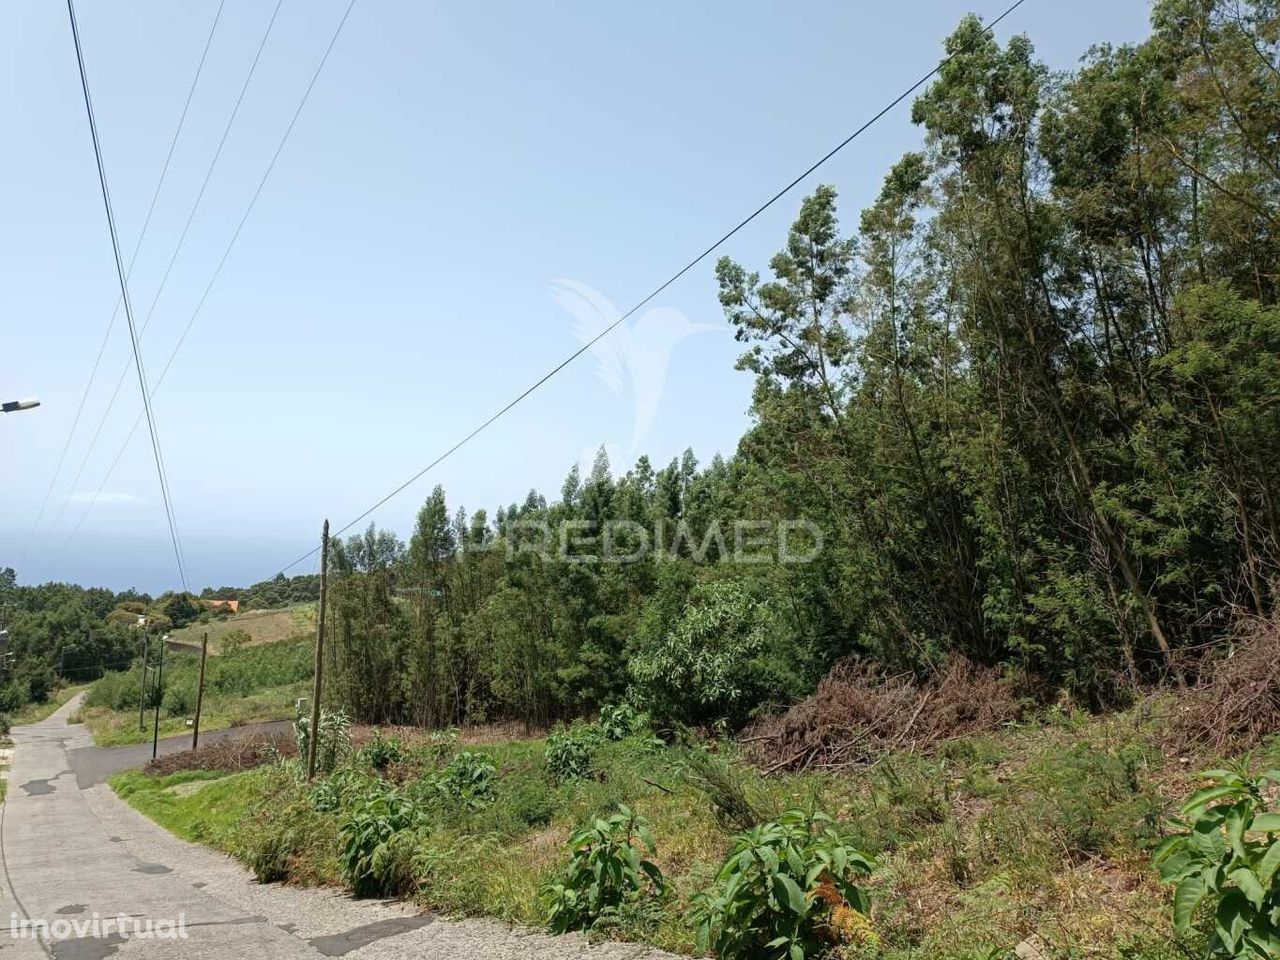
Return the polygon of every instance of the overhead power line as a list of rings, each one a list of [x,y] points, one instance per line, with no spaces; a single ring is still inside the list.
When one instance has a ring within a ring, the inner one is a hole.
[[[581,346],[420,470],[333,533],[337,537],[368,517],[468,443],[553,378],[681,278],[831,159],[893,109],[939,73],[946,64],[970,48],[972,43],[954,50],[920,78],[730,229],[595,336]],[[979,37],[986,37],[1004,20],[1027,1],[1017,0],[980,32]],[[318,552],[320,548],[315,547],[279,569],[282,574]]]
[[[150,201],[144,221],[130,258],[126,276],[130,278],[146,236],[160,195],[164,186],[176,147],[182,131],[224,8],[226,0],[220,0],[209,30],[176,127],[172,136],[160,175]],[[44,516],[78,426],[121,306],[121,300],[118,296],[71,425],[40,507],[23,546],[20,563],[24,563],[32,541]]]
[[[219,141],[188,214],[184,225],[141,326],[139,337],[144,336],[151,323],[156,307],[165,288],[195,218],[239,112],[279,13],[283,0],[277,0],[250,67],[241,85],[236,101],[224,127]],[[102,411],[91,439],[82,457],[71,486],[73,490],[77,486],[102,433],[129,372],[131,364],[126,361],[118,377],[110,397]],[[57,511],[51,529],[55,529],[67,506],[65,499]],[[84,512],[87,516],[97,496],[88,502]]]
[[[143,361],[140,353],[125,269],[121,255],[118,237],[87,76],[73,0],[67,0],[71,28],[95,158],[125,315],[128,326],[140,391],[142,395],[156,467],[180,579],[185,591],[188,586],[170,494],[163,466],[159,438],[149,397]]]
[[[199,316],[263,190],[308,101],[318,79],[357,1],[350,0],[327,45],[244,211],[217,265],[151,391],[152,397],[158,391],[192,328]],[[70,545],[90,512],[94,503],[110,479],[143,419],[140,412],[93,496],[87,503],[69,537],[66,546]]]

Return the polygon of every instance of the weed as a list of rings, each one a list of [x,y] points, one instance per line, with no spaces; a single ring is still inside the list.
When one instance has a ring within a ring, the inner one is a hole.
[[[838,944],[873,945],[877,938],[869,923],[870,905],[868,894],[855,880],[872,872],[874,864],[870,857],[848,842],[829,815],[793,810],[739,835],[711,890],[696,901],[699,949],[711,948],[718,956],[792,960],[817,956]]]
[[[1244,769],[1217,769],[1201,774],[1212,783],[1194,792],[1181,808],[1180,831],[1163,842],[1153,856],[1163,882],[1176,885],[1173,901],[1174,925],[1179,934],[1188,935],[1196,923],[1199,906],[1206,901],[1212,909],[1212,919],[1207,919],[1210,956],[1243,960],[1276,960],[1280,952],[1280,812],[1269,809],[1263,795],[1268,783],[1280,784],[1280,769],[1252,779]]]
[[[666,883],[657,865],[641,855],[637,842],[652,856],[656,853],[656,846],[647,821],[628,807],[620,806],[617,813],[607,818],[597,819],[575,832],[568,843],[572,853],[569,865],[563,874],[547,887],[544,895],[548,908],[548,924],[553,933],[590,929],[602,920],[617,921],[624,905],[662,894]]]

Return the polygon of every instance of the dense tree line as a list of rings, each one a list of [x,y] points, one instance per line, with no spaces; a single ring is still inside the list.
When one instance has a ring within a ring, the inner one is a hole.
[[[116,594],[104,588],[88,588],[56,582],[35,586],[18,586],[13,568],[0,568],[0,629],[7,631],[7,643],[0,669],[0,712],[11,711],[31,701],[43,701],[61,681],[80,682],[98,678],[105,670],[125,668],[136,653],[137,633],[129,627],[108,618],[120,603],[135,602],[140,596],[131,592]]]
[[[951,57],[912,109],[924,146],[895,164],[852,235],[840,231],[834,189],[823,186],[807,199],[766,276],[726,258],[717,265],[721,304],[745,349],[739,367],[754,376],[753,424],[733,457],[700,469],[691,454],[657,470],[645,458],[615,479],[603,457],[585,481],[574,471],[552,503],[535,492],[495,515],[450,513],[438,488],[423,508],[407,545],[375,529],[337,545],[332,609],[334,697],[365,719],[441,723],[503,715],[538,721],[573,713],[628,694],[689,720],[740,719],[744,710],[801,693],[837,659],[850,655],[925,673],[953,654],[1017,669],[1043,686],[1103,705],[1137,682],[1178,681],[1233,608],[1271,607],[1280,545],[1280,478],[1271,461],[1280,449],[1280,46],[1275,3],[1160,0],[1145,43],[1093,48],[1073,73],[1050,74],[1023,36],[1002,45],[967,18],[946,43]],[[743,520],[805,519],[819,525],[823,548],[814,563],[735,563],[705,531]],[[629,564],[586,563],[573,553],[616,520],[638,521],[663,553]],[[581,532],[572,550],[521,550],[531,520]]]
[[[233,587],[227,586],[216,589],[206,586],[199,595],[203,599],[230,599],[239,600],[241,610],[278,608],[306,602],[316,602],[319,597],[319,575],[303,575],[288,577],[281,573],[270,579],[258,582],[248,587]]]

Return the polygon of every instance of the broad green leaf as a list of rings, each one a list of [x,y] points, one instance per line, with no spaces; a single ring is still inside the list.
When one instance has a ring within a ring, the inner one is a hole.
[[[1268,849],[1260,861],[1257,872],[1260,880],[1264,885],[1269,885],[1280,866],[1280,840],[1276,840]]]
[[[1205,894],[1205,885],[1199,876],[1186,877],[1180,882],[1175,891],[1173,908],[1175,929],[1182,934],[1189,933],[1194,912]]]
[[[1238,891],[1231,891],[1219,901],[1215,917],[1215,933],[1229,951],[1235,951],[1244,933],[1249,928],[1249,906],[1243,895]]]
[[[798,915],[804,915],[807,911],[807,902],[803,892],[793,879],[785,874],[776,874],[773,878],[774,889],[780,903],[785,903],[792,912]]]
[[[1248,829],[1252,832],[1280,832],[1280,813],[1263,813],[1255,816],[1252,821]]]
[[[1255,908],[1261,909],[1266,893],[1257,876],[1249,869],[1243,867],[1233,871],[1228,877],[1244,895]]]
[[[1239,788],[1227,785],[1218,785],[1200,789],[1194,793],[1181,808],[1181,814],[1190,816],[1217,800],[1238,794]]]
[[[1161,842],[1152,855],[1152,863],[1159,864],[1175,850],[1185,845],[1187,838],[1183,835],[1179,834],[1170,836]]]

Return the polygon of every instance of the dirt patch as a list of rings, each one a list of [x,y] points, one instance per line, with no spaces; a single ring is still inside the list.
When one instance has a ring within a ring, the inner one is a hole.
[[[847,660],[834,667],[811,696],[782,714],[755,722],[741,737],[748,756],[766,772],[843,769],[870,763],[890,750],[931,749],[950,739],[987,731],[1019,717],[1026,705],[1014,695],[1010,682],[995,669],[979,667],[960,657],[953,657],[941,674],[925,683],[910,675],[886,676],[861,663]]]

